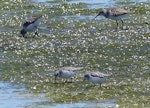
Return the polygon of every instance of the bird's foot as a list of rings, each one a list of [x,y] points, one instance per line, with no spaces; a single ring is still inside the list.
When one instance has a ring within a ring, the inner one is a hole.
[[[36,35],[37,36],[39,37],[39,36],[38,32],[35,32],[35,36],[34,34],[33,39]]]

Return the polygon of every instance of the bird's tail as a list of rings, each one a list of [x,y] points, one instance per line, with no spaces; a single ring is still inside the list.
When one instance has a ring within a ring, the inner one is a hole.
[[[106,75],[105,76],[105,77],[110,78],[114,77],[113,76],[113,74],[108,74]]]

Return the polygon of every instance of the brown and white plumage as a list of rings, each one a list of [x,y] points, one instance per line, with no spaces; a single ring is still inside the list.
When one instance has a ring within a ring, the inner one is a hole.
[[[84,68],[82,67],[63,67],[58,70],[60,71],[54,74],[55,80],[56,83],[56,79],[57,77],[64,78],[70,78],[76,74],[76,72]]]
[[[28,32],[35,32],[35,36],[36,34],[38,37],[37,27],[38,27],[41,20],[42,16],[39,16],[39,17],[27,19],[25,23],[21,26],[23,26],[23,28],[20,33],[21,33],[24,38],[26,36],[24,35]]]
[[[83,69],[83,67],[75,67],[67,66],[69,67],[64,67],[60,68],[60,70],[64,70],[73,71],[77,71]]]
[[[103,11],[105,14],[109,14],[115,16],[116,17],[121,16],[127,14],[129,14],[134,13],[128,10],[126,10],[122,8],[106,8],[108,9],[103,9]]]
[[[124,23],[122,19],[122,17],[123,19],[126,15],[131,14],[134,12],[127,10],[126,10],[122,8],[104,8],[106,9],[102,9],[95,18],[100,15],[102,15],[107,18],[109,19],[116,20],[117,25],[116,29],[117,27],[118,29],[118,22],[117,21],[120,20],[121,20],[122,24],[122,28],[123,30],[123,25]]]
[[[94,84],[100,84],[101,85],[106,79],[107,78],[108,78],[112,76],[112,74],[106,74],[98,72],[94,72],[90,74],[85,74],[84,76],[84,80],[86,80]]]

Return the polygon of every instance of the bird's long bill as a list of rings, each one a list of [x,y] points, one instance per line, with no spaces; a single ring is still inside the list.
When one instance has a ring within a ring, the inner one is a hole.
[[[94,19],[98,17],[100,14],[98,14]]]

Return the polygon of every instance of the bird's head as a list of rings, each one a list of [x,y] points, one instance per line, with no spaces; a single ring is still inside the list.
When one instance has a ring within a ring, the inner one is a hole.
[[[99,16],[104,14],[104,10],[101,10],[97,15],[95,18]]]
[[[54,74],[55,79],[55,83],[58,76],[59,78],[62,74],[62,70],[60,70],[60,71]]]
[[[27,32],[23,29],[20,31],[20,34],[24,37]]]
[[[90,77],[89,74],[85,74],[87,75],[84,75],[84,80],[82,81],[89,80]]]

